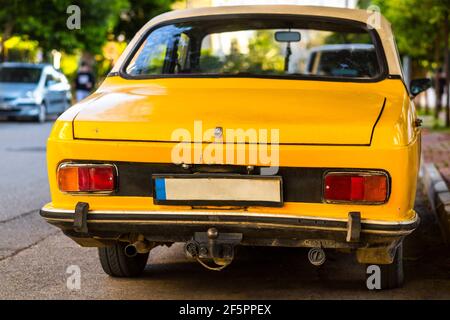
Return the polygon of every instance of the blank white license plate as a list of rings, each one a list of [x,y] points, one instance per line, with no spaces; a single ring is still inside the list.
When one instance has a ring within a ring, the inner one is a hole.
[[[195,176],[176,175],[172,176],[154,176],[153,193],[155,203],[159,204],[186,205],[255,205],[278,206],[282,205],[282,182],[281,177],[268,177],[252,176],[248,177],[234,176],[213,177],[209,176]]]

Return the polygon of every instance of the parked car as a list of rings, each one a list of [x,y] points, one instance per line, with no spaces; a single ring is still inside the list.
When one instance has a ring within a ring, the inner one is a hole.
[[[307,61],[307,70],[308,74],[333,76],[364,77],[370,76],[377,68],[376,61],[377,61],[375,47],[371,44],[356,44],[338,44],[315,47],[310,50],[309,57]]]
[[[405,84],[389,23],[383,18],[379,27],[370,29],[366,24],[370,16],[366,11],[318,7],[286,6],[235,6],[175,11],[155,17],[138,33],[103,84],[93,95],[65,112],[56,122],[48,143],[48,171],[52,201],[41,209],[41,215],[82,246],[98,246],[101,265],[107,274],[118,277],[138,276],[145,268],[150,251],[156,246],[184,242],[186,255],[210,269],[220,270],[232,263],[236,246],[309,247],[308,259],[315,265],[324,264],[327,249],[354,253],[359,263],[379,265],[382,288],[399,287],[403,282],[402,242],[418,225],[419,217],[413,209],[420,157],[420,124],[411,98],[430,86],[428,80],[413,80],[410,90]],[[350,55],[334,62],[334,72],[313,74],[306,69],[309,48],[325,44],[345,45],[368,43],[377,54],[360,55],[356,61]],[[350,67],[357,72],[346,72]]]
[[[70,85],[66,77],[60,72],[54,69],[52,65],[23,63],[0,63],[0,117],[13,118],[21,118],[32,119],[39,122],[45,122],[47,115],[61,115],[71,104],[71,94]]]

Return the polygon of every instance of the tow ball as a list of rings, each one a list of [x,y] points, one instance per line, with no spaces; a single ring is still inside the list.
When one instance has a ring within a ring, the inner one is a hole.
[[[192,240],[188,241],[185,245],[185,253],[188,258],[197,260],[201,265],[210,270],[219,271],[230,265],[234,258],[234,254],[236,245],[240,244],[242,240],[242,234],[238,233],[221,233],[215,228],[211,228],[204,232],[196,232]],[[203,260],[211,260],[217,265],[212,267],[206,264]]]

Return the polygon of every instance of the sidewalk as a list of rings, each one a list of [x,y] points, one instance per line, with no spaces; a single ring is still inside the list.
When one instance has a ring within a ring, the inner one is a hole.
[[[426,163],[432,162],[436,165],[440,172],[442,176],[446,181],[448,186],[450,186],[450,133],[446,132],[433,132],[427,129],[424,129],[422,135],[422,149],[423,161]]]

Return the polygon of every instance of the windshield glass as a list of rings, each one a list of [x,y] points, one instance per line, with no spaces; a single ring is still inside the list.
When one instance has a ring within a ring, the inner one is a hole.
[[[126,73],[132,76],[162,76],[166,75],[203,76],[258,76],[350,78],[370,79],[380,76],[381,72],[380,62],[376,53],[372,35],[356,23],[342,22],[325,22],[303,18],[267,17],[255,18],[224,18],[186,22],[161,26],[151,31],[145,40],[140,46],[126,67]]]
[[[0,83],[37,83],[40,78],[42,70],[40,68],[22,67],[0,67]]]

